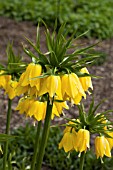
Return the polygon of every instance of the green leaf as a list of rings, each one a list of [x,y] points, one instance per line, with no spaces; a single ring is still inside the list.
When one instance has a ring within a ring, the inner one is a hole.
[[[39,24],[38,22],[37,30],[36,41],[36,45],[39,50],[40,48],[40,39],[39,28]]]
[[[87,47],[76,50],[71,54],[74,56],[78,54],[82,54],[83,52],[88,50],[100,43],[101,42],[98,42],[94,44]]]
[[[63,35],[66,24],[67,23],[63,23],[59,29],[58,31],[57,38],[58,43],[59,42],[62,35]]]
[[[15,138],[15,136],[4,134],[0,134],[0,142],[2,142],[10,140],[14,138]]]
[[[96,111],[103,102],[105,102],[106,99],[104,99],[100,101],[95,107],[92,112],[95,113]]]
[[[75,39],[76,40],[87,34],[89,31],[88,29],[87,31],[86,31],[83,33],[77,36]]]
[[[46,56],[33,44],[29,39],[25,37],[25,38],[28,42],[35,50],[38,54],[39,56],[40,61],[45,64],[49,64],[49,62]]]
[[[88,117],[90,118],[91,115],[93,114],[94,115],[94,112],[92,111],[94,106],[94,97],[92,98],[92,101],[89,108],[89,106]],[[91,120],[89,119],[89,120]]]
[[[29,49],[26,49],[23,45],[23,49],[24,51],[31,59],[34,58],[36,59],[36,61],[40,59],[32,53]]]

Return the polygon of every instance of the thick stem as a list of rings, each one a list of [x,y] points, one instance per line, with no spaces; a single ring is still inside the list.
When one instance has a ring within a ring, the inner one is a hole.
[[[36,161],[37,155],[39,144],[40,133],[42,121],[39,121],[38,123],[36,136],[35,139],[34,151],[32,159],[31,168],[31,170],[34,170]]]
[[[52,105],[49,100],[49,96],[48,95],[47,107],[45,121],[43,130],[42,137],[39,150],[37,159],[36,170],[40,170],[41,168],[42,163],[44,154],[47,141],[49,133],[49,130],[51,118],[52,110],[53,103],[52,101]]]
[[[85,152],[82,152],[80,158],[80,170],[83,170],[84,164]]]
[[[7,114],[7,118],[6,122],[7,120],[6,125],[6,134],[10,134],[10,124],[11,114],[11,110],[12,100],[8,99],[8,109]],[[3,162],[3,170],[6,170],[7,154],[8,154],[8,142],[7,140],[4,144],[4,149]]]

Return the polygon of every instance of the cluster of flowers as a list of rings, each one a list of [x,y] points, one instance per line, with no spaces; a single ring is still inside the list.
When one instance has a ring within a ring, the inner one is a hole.
[[[58,74],[56,75],[54,74],[48,75],[45,77],[41,77],[43,74],[42,66],[39,64],[30,63],[27,67],[25,71],[25,72],[22,73],[18,82],[16,81],[11,80],[11,76],[9,75],[3,75],[2,74],[1,78],[0,86],[5,89],[5,93],[7,93],[8,94],[10,99],[14,98],[16,96],[24,95],[19,101],[18,105],[15,109],[20,111],[20,113],[26,113],[27,116],[33,116],[36,120],[41,121],[39,120],[44,120],[46,113],[47,101],[44,96],[47,92],[48,93],[51,100],[54,96],[54,99],[52,113],[51,119],[52,118],[53,120],[54,116],[54,115],[59,116],[62,112],[63,108],[68,109],[68,105],[66,104],[66,100],[71,101],[72,104],[77,104],[81,101],[82,97],[86,98],[86,94],[84,93],[89,90],[88,89],[89,87],[93,89],[91,78],[90,76],[78,78],[78,77],[75,73],[71,73],[62,75]],[[82,68],[81,71],[83,73],[88,73],[88,71],[86,68]]]
[[[78,152],[86,152],[88,148],[89,150],[90,148],[90,131],[86,129],[79,129],[77,132],[77,127],[76,129],[77,124],[73,122],[69,121],[69,122],[64,130],[64,135],[60,143],[59,144],[59,149],[64,148],[65,152],[69,152],[75,150]],[[111,150],[113,147],[113,132],[107,132],[107,134],[110,137],[103,136],[105,135],[96,136],[95,139],[95,143],[94,141],[95,147],[95,151],[97,158],[102,158],[105,154],[107,157],[111,157]],[[76,122],[80,122],[81,121],[77,119]],[[104,127],[106,130],[107,131],[107,127]],[[72,125],[71,127],[69,126]]]
[[[66,102],[69,101],[72,105],[76,104],[79,110],[79,119],[75,120],[68,118],[69,123],[67,123],[64,131],[64,135],[59,145],[59,149],[63,147],[65,152],[69,152],[73,150],[77,150],[76,151],[84,154],[90,146],[90,135],[93,133],[97,134],[101,134],[95,138],[95,152],[97,156],[101,158],[105,155],[111,158],[111,150],[113,146],[113,133],[112,122],[107,123],[107,120],[103,112],[95,116],[95,112],[98,108],[99,104],[94,108],[94,101],[91,102],[90,108],[87,114],[82,106],[81,102],[82,98],[86,99],[86,94],[89,93],[89,88],[93,90],[91,76],[88,71],[86,67],[95,61],[95,59],[98,57],[93,54],[90,54],[90,50],[94,45],[78,49],[76,45],[73,40],[80,38],[83,34],[75,38],[74,32],[67,40],[68,30],[65,34],[65,23],[60,28],[56,36],[56,25],[52,34],[52,36],[46,26],[46,33],[45,31],[46,38],[47,52],[43,53],[40,48],[40,42],[39,25],[37,31],[36,46],[30,40],[26,38],[28,42],[33,48],[38,55],[33,54],[27,47],[23,46],[24,51],[33,61],[27,65],[21,61],[20,57],[15,56],[12,49],[12,45],[9,45],[7,51],[8,57],[8,61],[6,66],[0,64],[0,88],[3,88],[5,92],[8,96],[10,100],[17,96],[21,96],[21,97],[16,108],[21,114],[25,113],[26,116],[33,117],[35,120],[40,121],[45,119],[44,127],[40,144],[39,151],[38,155],[40,159],[37,165],[40,167],[40,164],[43,158],[43,155],[46,144],[46,140],[48,136],[50,121],[52,119],[56,116],[60,117],[61,113],[63,113],[63,109],[70,109]],[[40,122],[37,129],[36,144],[37,142],[37,138],[40,134]],[[33,164],[31,165],[35,166],[35,160],[33,155]],[[69,53],[69,49],[73,49],[73,53]]]

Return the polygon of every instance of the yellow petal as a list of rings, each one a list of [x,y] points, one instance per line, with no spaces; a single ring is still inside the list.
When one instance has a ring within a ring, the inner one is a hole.
[[[40,88],[40,78],[35,78],[41,75],[42,69],[41,65],[37,64],[33,64],[35,65],[32,65],[32,68],[30,73],[29,78],[30,85],[31,87],[36,86],[37,90],[41,89]]]
[[[109,143],[105,137],[105,154],[107,157],[111,157],[110,147]]]
[[[69,85],[68,74],[64,74],[61,78],[61,86],[63,99],[66,93],[67,88],[69,88],[68,85]],[[67,95],[67,97],[68,97],[68,96]]]
[[[15,81],[9,81],[6,86],[5,91],[6,94],[8,94],[8,96],[11,100],[12,99],[16,96],[15,90],[17,86],[18,83]]]
[[[90,139],[90,135],[89,131],[84,129],[80,129],[77,134],[77,143],[75,147],[76,147],[77,151],[81,152],[85,151],[86,153],[87,148],[91,147],[89,145]]]
[[[46,86],[46,82],[47,84],[46,79],[48,78],[43,78],[42,80],[41,78],[41,83],[40,87],[41,87],[38,93],[39,96],[41,96],[46,93],[48,92],[48,90]]]
[[[88,91],[88,87],[89,88],[93,89],[91,78],[90,76],[85,76],[87,77],[80,77],[79,79],[81,83],[84,90],[84,91]],[[89,73],[86,67],[83,68],[79,71],[82,73],[88,73],[89,75]]]
[[[63,147],[65,151],[66,152],[70,151],[74,149],[74,143],[76,140],[76,135],[73,133],[68,132],[66,133],[65,133],[60,143],[59,144],[59,149],[61,149]]]
[[[104,136],[99,136],[101,137],[97,136],[95,140],[95,152],[97,156],[97,158],[100,157],[101,157],[101,158],[105,155],[109,157],[111,157],[110,148],[109,144],[107,140]]]
[[[56,103],[53,103],[52,114],[51,119],[53,119],[55,115],[59,117],[60,117],[59,113],[55,104]]]
[[[110,147],[111,150],[113,148],[113,132],[111,132],[107,134],[112,137],[112,138],[106,138],[109,143]]]
[[[46,80],[46,84],[47,82],[46,86],[48,90],[50,97],[53,97],[55,94],[58,87],[58,81],[57,76],[54,76],[53,75],[49,76]]]

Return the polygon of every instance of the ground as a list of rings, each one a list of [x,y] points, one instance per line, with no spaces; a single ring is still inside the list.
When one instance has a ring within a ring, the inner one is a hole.
[[[97,50],[101,50],[107,54],[107,58],[105,63],[103,65],[99,66],[94,66],[90,68],[89,69],[90,73],[97,76],[101,76],[101,78],[93,78],[93,82],[94,90],[93,90],[95,101],[96,103],[100,101],[101,99],[106,98],[105,102],[101,108],[102,111],[105,111],[107,109],[113,109],[113,64],[112,60],[113,56],[113,39],[109,39],[111,40],[105,40],[101,42],[100,43],[97,47]],[[2,17],[0,17],[0,63],[5,62],[6,60],[6,49],[8,42],[13,42],[13,48],[16,54],[20,54],[26,60],[28,60],[25,55],[22,48],[22,44],[27,44],[24,37],[25,36],[34,42],[35,42],[36,32],[36,26],[31,22],[17,22],[13,20]],[[1,112],[0,117],[0,132],[4,132],[5,128],[6,115],[7,107],[7,97],[3,95],[3,91],[1,91],[0,94],[0,108]],[[14,111],[18,100],[17,97],[14,101],[13,108],[12,106],[13,111],[11,121],[11,128],[16,128],[21,125],[24,125],[26,121],[25,117]],[[45,44],[44,32],[44,28],[42,26],[41,28],[41,46],[43,51],[46,51]],[[68,113],[73,116],[76,114],[76,107],[73,107]],[[91,95],[87,95],[87,99],[85,102],[86,107],[88,107],[88,103],[89,105],[91,99]],[[89,40],[84,40],[85,44],[90,44],[98,40],[91,40],[93,39]],[[58,117],[54,120],[59,123],[59,121]]]

